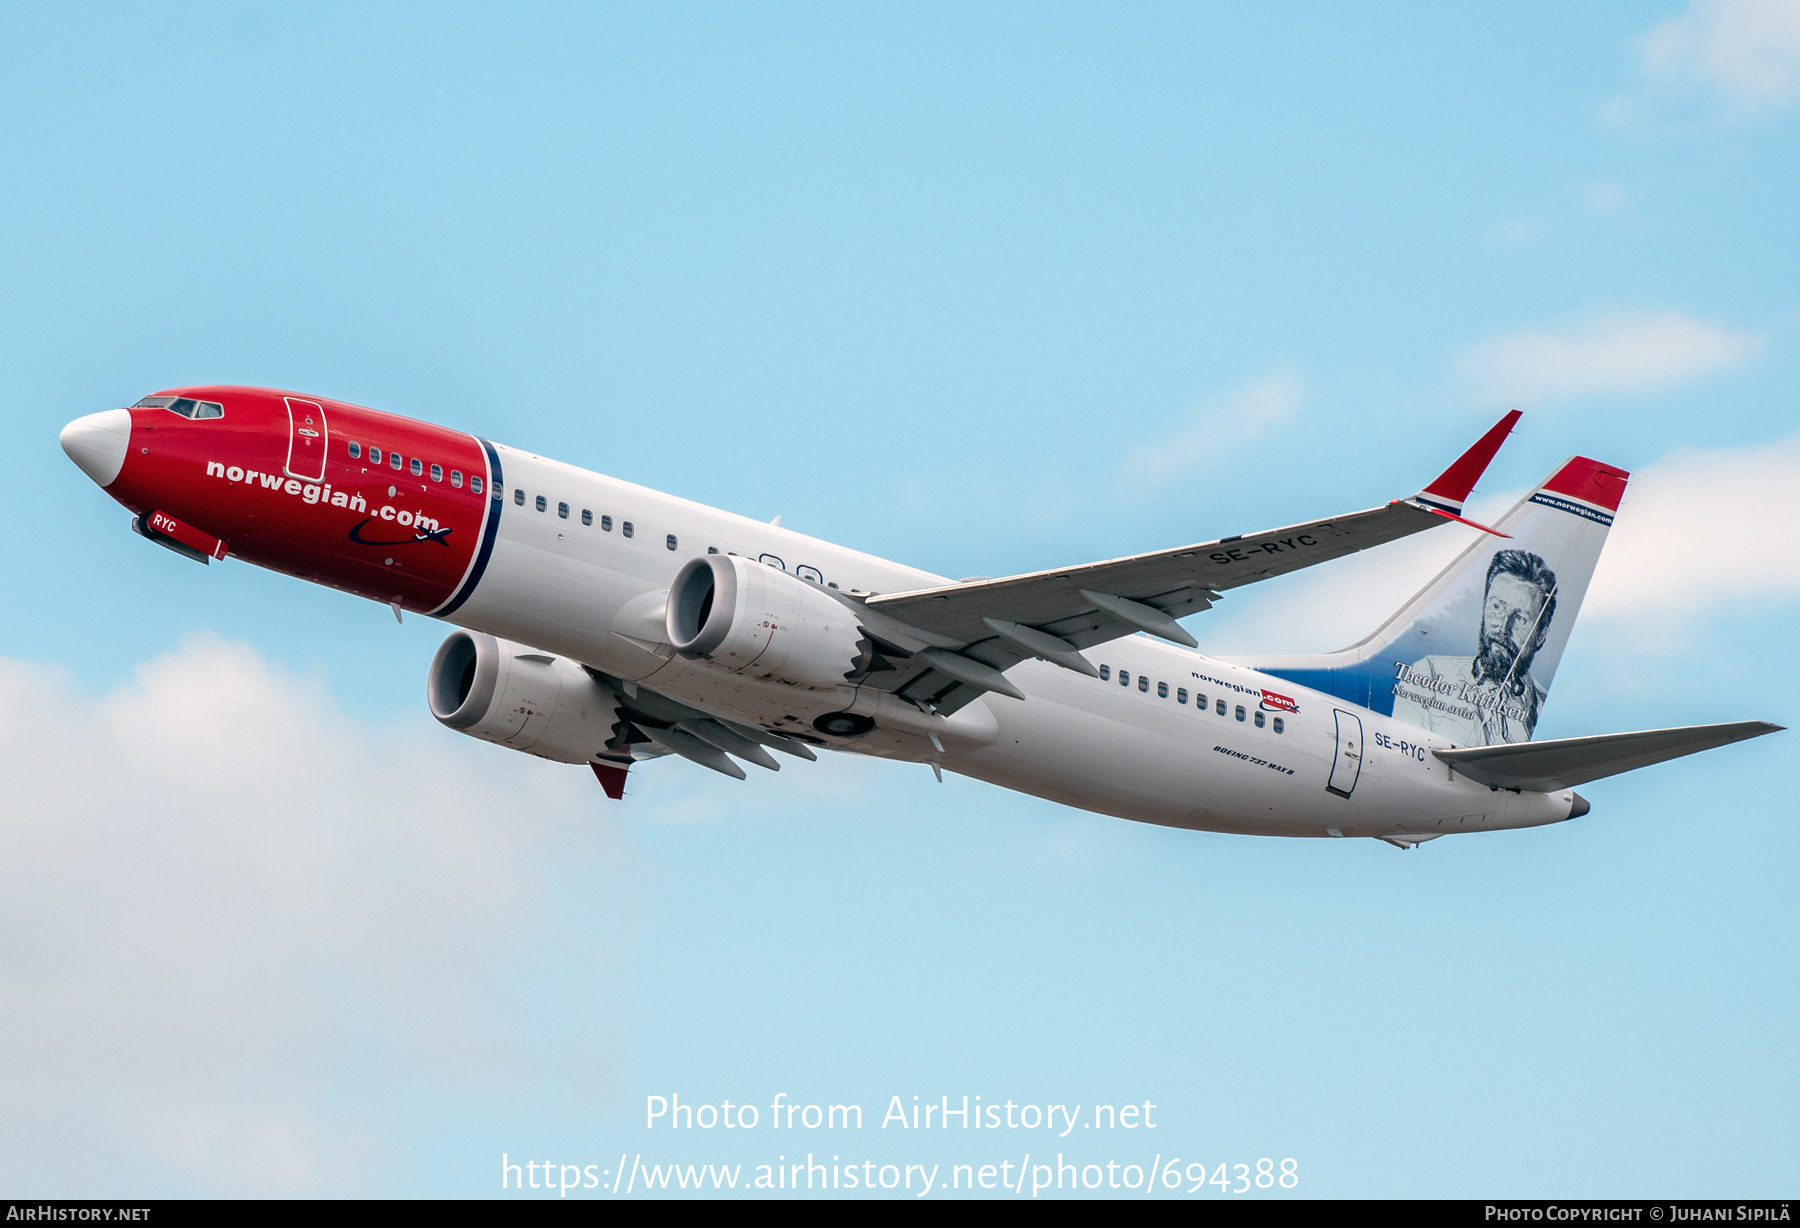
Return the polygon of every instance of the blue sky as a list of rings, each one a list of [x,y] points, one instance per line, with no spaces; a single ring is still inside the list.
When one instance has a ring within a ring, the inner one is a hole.
[[[1800,13],[1790,1],[1425,10],[1412,6],[7,6],[0,52],[0,359],[11,397],[0,472],[16,498],[1,623],[0,1068],[0,1190],[7,1194],[497,1194],[501,1152],[558,1163],[762,1163],[801,1152],[944,1168],[1064,1151],[1082,1162],[1297,1160],[1302,1194],[1769,1196],[1792,1188],[1800,1145],[1791,733],[1591,786],[1584,821],[1422,847],[1260,840],[1143,828],[912,768],[829,757],[736,785],[677,762],[637,770],[628,802],[609,806],[584,775],[455,736],[428,718],[421,682],[443,627],[231,562],[205,570],[146,545],[55,445],[63,422],[173,383],[240,382],[292,387],[423,417],[954,576],[1022,571],[1284,524],[1409,494],[1510,405],[1527,412],[1476,498],[1495,505],[1580,451],[1637,474],[1539,729],[1546,737],[1752,717],[1793,724],[1800,603]],[[1238,594],[1189,624],[1207,652],[1334,649],[1366,633],[1456,547],[1450,530]],[[1155,1136],[905,1135],[875,1125],[893,1095],[1049,1104],[1157,1103]],[[647,1094],[701,1102],[860,1102],[863,1132],[646,1131]]]

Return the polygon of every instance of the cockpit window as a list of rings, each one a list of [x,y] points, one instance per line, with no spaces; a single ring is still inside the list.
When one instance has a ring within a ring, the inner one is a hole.
[[[192,419],[215,419],[224,417],[222,404],[182,397],[160,396],[151,396],[140,399],[132,408],[164,408],[181,416]]]

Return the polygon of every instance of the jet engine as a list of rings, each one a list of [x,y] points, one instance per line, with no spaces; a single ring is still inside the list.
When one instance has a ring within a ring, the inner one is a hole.
[[[458,630],[445,640],[434,657],[428,676],[427,697],[431,713],[445,726],[471,736],[560,762],[584,763],[601,753],[619,719],[616,697],[572,661],[482,633]]]
[[[678,574],[670,590],[666,610],[666,633],[679,655],[725,671],[815,691],[830,691],[869,670],[875,651],[859,627],[854,612],[812,584],[776,568],[731,555],[705,555],[690,560]]]

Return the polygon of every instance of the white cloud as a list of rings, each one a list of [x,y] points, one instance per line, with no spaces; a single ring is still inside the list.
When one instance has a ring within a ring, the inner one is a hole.
[[[1643,68],[1651,83],[1667,89],[1699,84],[1717,91],[1735,114],[1756,115],[1790,104],[1800,97],[1800,3],[1795,0],[1695,0],[1686,13],[1654,26],[1643,38]]]
[[[1163,439],[1134,446],[1123,461],[1123,478],[1131,488],[1140,490],[1162,486],[1178,476],[1198,469],[1228,450],[1233,450],[1290,420],[1305,398],[1305,384],[1296,374],[1281,369],[1248,381],[1224,396],[1204,402],[1191,411],[1182,427]]]
[[[1741,120],[1763,116],[1800,101],[1800,3],[1795,0],[1695,0],[1684,13],[1655,25],[1636,41],[1646,90],[1640,95],[1618,95],[1602,107],[1601,121],[1613,124],[1632,123],[1682,100],[1698,96],[1717,100],[1727,119]]]
[[[1586,608],[1598,617],[1657,622],[1676,614],[1692,614],[1743,603],[1789,601],[1800,595],[1800,553],[1789,544],[1800,538],[1800,434],[1775,443],[1731,449],[1677,452],[1633,475],[1590,589]]]
[[[1736,331],[1677,311],[1595,314],[1558,329],[1525,330],[1499,335],[1467,348],[1457,359],[1458,374],[1476,397],[1485,402],[1537,404],[1558,399],[1659,391],[1739,366],[1760,348],[1763,338],[1753,333]]]
[[[250,648],[199,637],[105,697],[81,697],[60,672],[0,657],[0,776],[7,784],[0,824],[0,935],[0,1182],[40,1197],[168,1190],[228,1194],[356,1193],[381,1154],[342,1096],[344,1082],[370,1077],[466,1088],[501,1078],[522,1050],[494,983],[538,917],[544,873],[538,846],[554,844],[561,857],[591,858],[609,843],[597,787],[589,775],[427,729],[370,727],[344,718],[316,685],[272,669]],[[599,977],[597,968],[563,969],[569,975]]]
[[[1695,622],[1721,610],[1751,604],[1791,603],[1800,598],[1800,553],[1786,544],[1800,538],[1800,434],[1774,443],[1731,449],[1678,451],[1634,473],[1580,613],[1584,623],[1606,625],[1607,635],[1583,639],[1598,649],[1615,642],[1637,647],[1688,634]],[[1359,641],[1402,605],[1472,540],[1475,530],[1447,526],[1269,583],[1231,593],[1218,608],[1189,622],[1207,653],[1236,654],[1333,651]],[[1489,524],[1521,496],[1515,491],[1484,496],[1470,506],[1470,518]]]

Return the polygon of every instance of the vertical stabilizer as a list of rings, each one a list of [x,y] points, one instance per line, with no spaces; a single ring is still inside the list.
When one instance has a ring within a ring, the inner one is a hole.
[[[1575,457],[1511,509],[1399,611],[1359,644],[1331,655],[1244,658],[1256,668],[1447,736],[1460,747],[1529,741],[1628,479],[1626,471],[1583,457]]]

